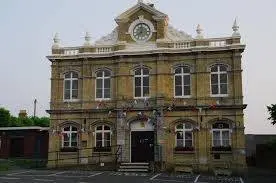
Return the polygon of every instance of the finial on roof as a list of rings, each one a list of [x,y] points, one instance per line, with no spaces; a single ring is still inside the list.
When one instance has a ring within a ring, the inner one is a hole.
[[[235,18],[232,28],[233,29],[233,33],[232,36],[235,37],[239,37],[240,36],[238,23],[237,22],[237,18]]]
[[[197,34],[196,38],[199,39],[204,39],[203,33],[203,29],[201,27],[199,23],[196,30]]]
[[[85,46],[89,46],[90,44],[91,37],[89,33],[90,32],[86,32],[85,36],[85,40],[84,44]]]
[[[60,45],[59,46],[60,42],[59,35],[60,34],[56,33],[53,39],[54,43],[52,47],[54,48],[58,48]]]
[[[142,0],[138,0],[138,3],[144,3],[144,1]]]

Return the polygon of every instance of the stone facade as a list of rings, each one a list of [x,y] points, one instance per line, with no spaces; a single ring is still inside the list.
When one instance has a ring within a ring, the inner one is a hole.
[[[140,128],[154,128],[154,160],[162,169],[173,168],[177,171],[213,171],[219,169],[226,169],[236,172],[243,172],[246,167],[244,148],[244,123],[243,110],[247,106],[243,104],[241,59],[245,46],[241,44],[239,36],[211,39],[194,39],[187,34],[168,28],[168,17],[150,5],[139,2],[139,3],[115,19],[118,24],[117,30],[110,36],[117,34],[115,38],[109,37],[106,41],[113,39],[114,44],[104,44],[105,39],[101,40],[101,45],[87,44],[77,48],[71,48],[71,55],[70,49],[60,46],[57,36],[55,40],[55,44],[52,49],[52,55],[47,57],[51,62],[51,103],[49,112],[51,117],[51,130],[49,142],[49,159],[48,166],[82,163],[86,164],[99,162],[97,158],[99,153],[96,149],[96,128],[103,125],[110,127],[110,141],[111,149],[101,153],[107,155],[99,161],[104,162],[110,162],[115,161],[119,151],[119,157],[116,161],[131,162],[131,135],[133,124],[140,123]],[[130,24],[141,16],[154,24],[155,31],[147,42],[137,44],[128,31]],[[227,67],[227,95],[212,95],[211,67],[221,65]],[[175,70],[177,68],[188,67],[190,70],[190,95],[181,97],[175,97]],[[134,98],[135,89],[134,78],[136,68],[145,68],[149,70],[149,93],[147,97]],[[176,125],[187,123],[192,124],[192,148],[188,149],[177,150],[176,138]],[[110,96],[108,100],[96,100],[96,81],[98,71],[106,71],[110,71]],[[214,143],[213,127],[214,123],[225,123],[229,125],[226,131],[230,133],[228,141],[221,137],[222,143],[227,142],[230,149],[225,150],[212,148]],[[65,73],[75,72],[78,77],[77,97],[71,100],[65,100]],[[73,126],[77,128],[77,143],[68,142],[70,147],[78,147],[75,151],[69,148],[69,152],[63,149],[66,145],[64,139],[69,137],[63,129],[67,126]]]

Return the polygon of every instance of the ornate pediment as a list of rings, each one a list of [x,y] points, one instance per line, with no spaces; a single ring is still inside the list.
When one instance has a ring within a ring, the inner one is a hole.
[[[140,0],[137,4],[123,13],[116,18],[115,19],[115,20],[117,23],[122,22],[126,22],[130,16],[134,14],[141,9],[142,9],[148,12],[153,15],[153,18],[157,20],[160,19],[165,19],[169,16],[161,12],[154,8],[155,7],[151,4],[148,4],[141,1]]]
[[[168,26],[168,30],[165,35],[165,41],[172,42],[184,41],[191,40],[193,39],[191,35],[187,34],[187,33],[180,30],[175,29],[175,28],[170,25]],[[113,45],[117,43],[118,43],[118,27],[116,27],[111,33],[107,35],[102,37],[94,43],[96,44],[94,45]],[[133,44],[135,44],[134,42]]]

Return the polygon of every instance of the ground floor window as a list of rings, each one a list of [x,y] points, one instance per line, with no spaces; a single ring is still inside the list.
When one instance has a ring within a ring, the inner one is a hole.
[[[97,126],[95,130],[95,146],[94,151],[107,151],[107,152],[111,151],[111,128],[109,126],[105,125],[99,125],[101,126]]]
[[[67,126],[62,129],[62,148],[66,149],[73,148],[71,149],[76,149],[78,146],[78,131],[77,127],[71,126]]]
[[[213,144],[212,150],[217,151],[231,150],[231,132],[229,124],[223,123],[214,123],[212,127],[212,146]]]
[[[182,123],[177,125],[175,130],[176,134],[176,145],[175,150],[178,151],[193,151],[193,137],[192,124],[190,123]]]

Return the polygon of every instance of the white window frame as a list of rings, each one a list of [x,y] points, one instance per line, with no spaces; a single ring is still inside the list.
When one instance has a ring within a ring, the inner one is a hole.
[[[95,142],[94,147],[97,147],[97,134],[99,134],[99,133],[103,136],[101,137],[102,139],[102,147],[111,147],[112,141],[111,143],[112,139],[112,134],[111,127],[107,125],[99,125],[97,126],[95,128]],[[110,137],[110,141],[109,146],[104,146],[104,135],[105,133],[109,133]],[[105,126],[109,127],[110,130],[104,130],[104,128]],[[98,127],[101,126],[102,128],[102,130],[97,130],[97,127]]]
[[[134,99],[145,99],[150,98],[150,74],[146,74],[145,76],[143,69],[147,69],[149,73],[150,70],[148,68],[142,67],[138,67],[140,68],[136,68],[134,71],[133,86],[133,93]],[[143,78],[144,78],[147,77],[149,78],[149,91],[148,96],[143,96],[143,86],[144,88]],[[136,97],[135,94],[136,87],[135,78],[141,78],[141,86],[140,84],[141,90],[141,95],[140,97]],[[141,72],[141,74],[140,75],[136,75],[135,72],[138,70],[142,71]]]
[[[227,129],[221,129],[215,128],[213,129],[212,130],[212,147],[216,147],[218,146],[214,146],[214,132],[219,132],[220,136],[219,135],[220,146],[222,147],[226,147],[228,146],[223,146],[223,137],[222,139],[223,135],[222,136],[223,132],[228,132],[229,134],[229,140],[228,138],[229,142],[229,146],[233,145],[232,144],[232,139],[230,138],[232,138],[231,134],[231,130],[229,128]]]
[[[70,125],[71,126],[66,126],[62,128],[62,148],[68,148],[66,147],[71,148],[78,147],[79,142],[78,141],[79,140],[78,129],[77,127]],[[72,137],[71,135],[73,134],[77,134],[77,145],[76,146],[72,146]],[[69,146],[64,146],[64,135],[67,135],[69,139]],[[70,127],[70,130],[68,131],[64,131],[65,127],[66,128],[69,127]],[[77,128],[77,131],[73,131],[72,128],[74,128],[72,127]]]
[[[72,102],[79,101],[79,78],[77,77],[78,78],[73,78],[73,75],[74,73],[78,75],[79,77],[79,74],[78,73],[74,71],[71,71],[64,74],[63,89],[63,100],[66,102]],[[73,85],[73,81],[76,81],[76,79],[78,83],[77,96],[78,94],[77,99],[73,99],[72,96],[73,91],[72,87]],[[66,91],[65,85],[66,81],[70,81],[70,98],[68,99],[65,98],[65,89]],[[65,75],[67,74],[70,73],[70,78],[65,78]]]
[[[190,147],[194,147],[194,137],[192,124],[191,123],[191,128],[186,128],[185,125],[187,123],[178,123],[175,127],[175,147],[180,147],[178,146],[177,145],[177,132],[182,132],[183,134],[183,140],[182,138],[183,142],[183,147],[186,147],[185,138],[185,133],[187,132],[191,132],[192,134],[192,146]],[[177,126],[179,125],[182,124],[183,126],[183,128],[182,129],[178,129]]]
[[[174,98],[191,98],[192,89],[191,86],[192,85],[191,80],[192,82],[191,75],[191,68],[187,66],[186,66],[182,67],[178,67],[174,68],[174,85],[173,83],[174,87]],[[181,76],[182,82],[181,86],[182,88],[182,95],[180,96],[176,96],[176,89],[175,80],[176,76]],[[190,95],[184,95],[184,88],[186,87],[183,87],[188,85],[184,85],[184,76],[186,76],[189,75],[190,77]],[[186,67],[189,68],[190,72],[188,73],[184,73],[184,68],[184,67]],[[181,68],[181,73],[177,73],[176,75],[175,71],[177,69],[178,69]]]
[[[228,71],[228,67],[224,65],[218,64],[216,65],[214,65],[210,67],[210,93],[211,97],[228,97],[229,93],[229,82]],[[227,84],[227,94],[221,94],[221,86],[220,88],[221,83],[220,80],[221,74],[226,74],[227,78],[227,83],[223,83],[226,84]],[[212,91],[212,75],[214,74],[218,75],[218,94],[213,94]],[[222,66],[226,67],[226,71],[220,71],[221,66]],[[211,71],[213,67],[217,67],[217,71],[215,72],[213,72]]]
[[[96,72],[95,88],[95,100],[98,101],[107,100],[111,100],[111,71],[107,70],[101,70]],[[104,80],[106,79],[110,79],[110,98],[104,98]],[[97,79],[101,79],[102,81],[102,95],[103,97],[101,98],[97,98]],[[97,77],[97,74],[100,72],[102,72],[102,77]],[[110,76],[105,76],[105,72],[107,72],[105,71],[110,72]]]

